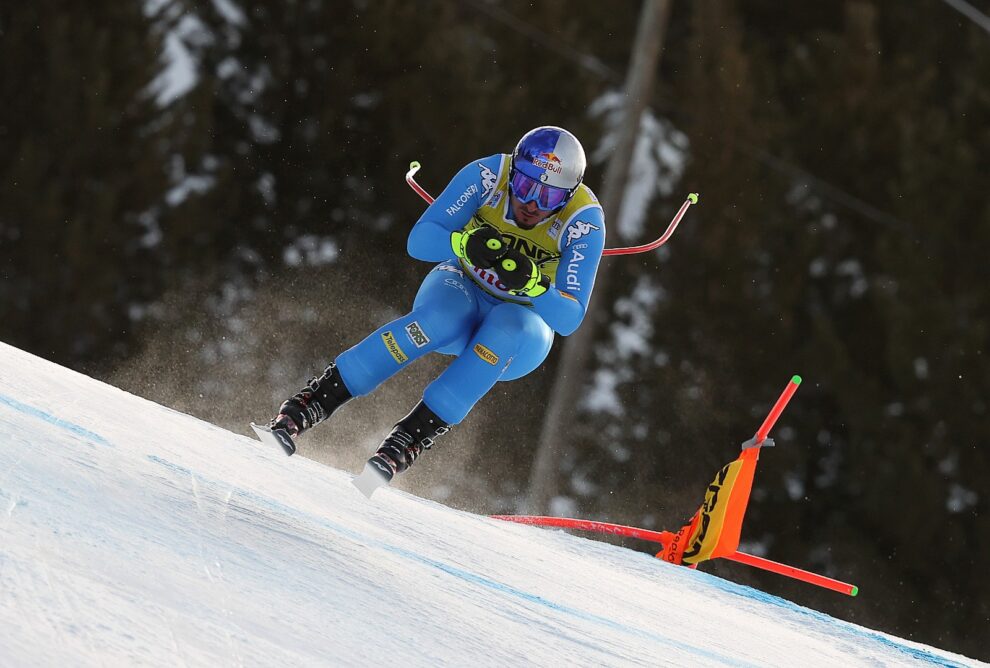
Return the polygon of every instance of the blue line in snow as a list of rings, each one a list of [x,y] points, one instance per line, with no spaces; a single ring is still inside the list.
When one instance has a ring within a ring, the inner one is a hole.
[[[704,573],[710,580],[710,584],[726,592],[786,609],[806,616],[818,621],[839,627],[843,631],[852,635],[869,639],[891,649],[895,649],[911,656],[916,659],[925,661],[949,668],[965,668],[964,665],[933,653],[922,648],[916,648],[900,643],[876,631],[868,630],[809,608],[804,607],[790,601],[771,594]]]
[[[750,663],[646,630],[623,624],[612,619],[576,608],[556,603],[543,597],[425,556],[404,548],[371,538],[358,532],[335,523],[323,517],[311,514],[248,490],[236,487],[236,493],[248,500],[277,513],[316,523],[322,527],[356,543],[379,549],[412,561],[417,564],[424,564],[464,581],[519,598],[581,620],[602,625],[610,629],[649,640],[690,653],[708,661],[743,668],[758,668],[758,664]],[[146,455],[149,461],[167,468],[183,476],[195,475],[199,483],[219,487],[231,486],[154,455]]]
[[[100,435],[73,423],[62,419],[42,410],[23,403],[0,393],[0,403],[32,417],[40,419],[52,425],[103,446],[113,447],[111,443]]]
[[[623,624],[612,619],[572,607],[559,604],[542,597],[485,577],[423,556],[402,548],[375,541],[378,547],[421,564],[426,564],[444,572],[464,580],[496,591],[514,596],[588,622],[596,623],[611,629],[664,644],[709,660],[718,662],[725,665],[756,668],[758,664],[754,664],[720,654],[649,631]]]
[[[355,542],[380,549],[421,564],[425,564],[457,578],[537,604],[582,620],[600,624],[609,628],[676,648],[725,665],[751,667],[755,665],[735,658],[723,655],[646,630],[626,625],[609,618],[558,603],[477,574],[424,556],[404,548],[371,538],[351,529],[339,525],[323,517],[311,514],[246,489],[236,488],[236,492],[244,498],[274,511],[316,523],[323,527]],[[925,650],[902,644],[880,633],[851,624],[758,590],[713,576],[700,571],[693,572],[721,590],[737,595],[779,606],[837,627],[852,636],[870,640],[891,649],[899,651],[915,659],[950,668],[965,668],[965,665]],[[153,455],[148,455],[148,460],[184,475],[194,473],[186,468]],[[229,484],[202,475],[197,472],[196,477],[202,483],[229,489]]]

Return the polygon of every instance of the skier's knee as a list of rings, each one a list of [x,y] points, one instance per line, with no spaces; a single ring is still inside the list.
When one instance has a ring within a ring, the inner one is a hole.
[[[526,307],[516,304],[504,303],[496,306],[491,310],[485,319],[485,326],[497,330],[509,337],[515,337],[521,334],[525,334],[528,322],[528,316],[532,315]]]
[[[553,333],[540,316],[529,308],[516,304],[503,303],[493,308],[486,319],[486,325],[501,332],[515,342],[520,350],[529,347],[536,346],[540,348],[547,347],[552,343]]]
[[[514,304],[502,304],[493,309],[486,323],[503,333],[512,344],[512,351],[505,351],[513,359],[499,380],[503,381],[514,380],[526,375],[538,367],[547,357],[553,341],[553,332],[540,316],[528,308]]]

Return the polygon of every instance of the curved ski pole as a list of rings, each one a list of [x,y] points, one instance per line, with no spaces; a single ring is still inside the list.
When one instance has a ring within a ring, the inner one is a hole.
[[[405,179],[408,185],[429,204],[434,203],[434,198],[415,181],[415,174],[421,169],[421,164],[417,161],[410,162],[410,167],[406,174]]]
[[[693,204],[697,204],[698,200],[698,193],[690,193],[674,217],[669,224],[667,230],[656,240],[647,244],[631,247],[613,248],[605,249],[602,254],[603,256],[614,255],[623,255],[636,254],[650,251],[660,247],[667,242],[672,235],[688,208]]]
[[[604,249],[602,256],[636,254],[650,251],[660,247],[668,241],[689,207],[693,204],[697,204],[699,199],[698,193],[690,193],[674,217],[661,237],[650,243],[638,246]],[[415,181],[415,174],[421,169],[421,164],[417,161],[412,161],[405,177],[407,184],[430,205],[434,202],[434,198],[421,186]]]

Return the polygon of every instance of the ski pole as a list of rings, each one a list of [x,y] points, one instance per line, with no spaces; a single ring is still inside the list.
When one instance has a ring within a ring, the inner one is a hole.
[[[613,255],[626,255],[646,252],[656,249],[668,241],[689,207],[693,204],[697,204],[699,199],[698,193],[690,193],[674,217],[661,237],[647,244],[636,246],[604,249],[602,255],[606,256]],[[418,161],[412,161],[405,177],[407,184],[429,204],[434,203],[434,198],[421,186],[415,181],[415,175],[422,166]]]
[[[411,161],[409,170],[407,171],[405,179],[408,185],[423,199],[429,204],[434,203],[434,198],[423,188],[415,181],[415,174],[421,169],[421,164],[417,161]]]

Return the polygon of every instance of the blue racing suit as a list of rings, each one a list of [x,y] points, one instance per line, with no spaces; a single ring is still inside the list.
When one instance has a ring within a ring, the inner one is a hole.
[[[579,327],[588,306],[605,240],[604,214],[591,189],[581,184],[563,210],[528,230],[517,225],[512,217],[508,185],[511,156],[497,154],[472,162],[462,168],[412,228],[406,246],[411,257],[437,264],[421,283],[411,312],[383,326],[335,359],[343,381],[353,396],[366,395],[399,370],[430,351],[457,356],[445,371],[425,389],[423,401],[435,414],[449,424],[458,424],[497,381],[515,380],[533,371],[544,361],[552,345],[554,332],[567,336]],[[485,223],[498,229],[508,244],[534,260],[553,283],[547,292],[532,299],[505,291],[493,270],[480,269],[456,257],[449,242],[452,231],[472,228]]]

